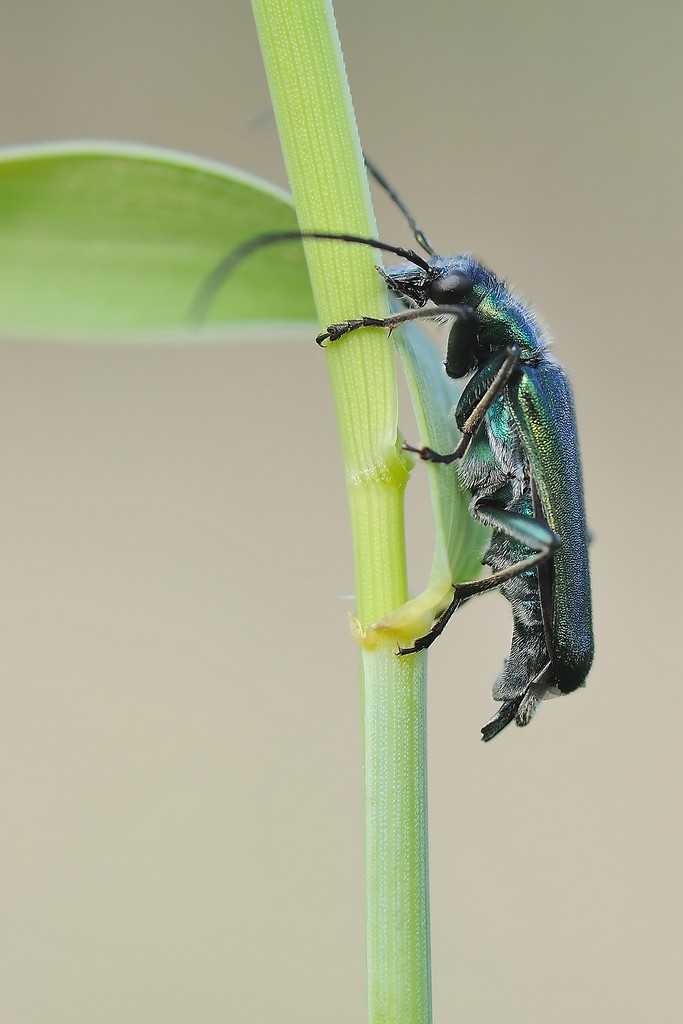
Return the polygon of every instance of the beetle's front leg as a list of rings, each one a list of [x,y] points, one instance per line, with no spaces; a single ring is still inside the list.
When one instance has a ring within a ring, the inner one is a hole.
[[[384,318],[378,318],[366,316],[350,319],[340,323],[329,325],[326,330],[317,336],[316,341],[318,345],[323,345],[327,341],[335,342],[345,335],[359,329],[371,327],[388,329],[390,331],[401,324],[418,319],[431,319],[438,318],[444,315],[458,315],[462,310],[462,306],[438,306],[440,307],[412,308]]]
[[[352,319],[340,323],[329,325],[325,331],[316,337],[316,343],[323,347],[326,341],[335,342],[345,335],[359,329],[372,327],[381,328],[392,327],[387,321],[392,318],[377,318],[366,316]]]

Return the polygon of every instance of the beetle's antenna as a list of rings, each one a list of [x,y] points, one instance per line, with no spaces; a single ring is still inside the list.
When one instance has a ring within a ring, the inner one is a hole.
[[[429,242],[424,232],[417,224],[414,218],[401,198],[384,177],[367,155],[363,154],[365,165],[370,174],[403,214],[418,244],[431,256],[435,256],[436,252]]]
[[[259,235],[247,241],[222,258],[202,284],[193,301],[188,317],[189,322],[194,325],[201,323],[210,305],[223,282],[243,260],[259,249],[274,244],[282,242],[312,239],[340,241],[372,247],[398,256],[426,271],[430,270],[429,262],[413,250],[398,246],[394,246],[376,239],[339,233],[288,231]]]

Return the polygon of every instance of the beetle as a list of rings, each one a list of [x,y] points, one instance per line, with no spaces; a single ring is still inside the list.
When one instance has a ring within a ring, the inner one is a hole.
[[[410,249],[359,236],[321,232],[287,232],[255,238],[222,261],[205,284],[199,297],[205,302],[232,267],[257,247],[293,238],[331,239],[369,246],[403,257],[407,265],[376,268],[405,308],[385,318],[361,316],[328,327],[316,340],[323,345],[365,326],[392,329],[411,320],[449,316],[451,320],[445,364],[446,375],[454,379],[469,377],[454,414],[462,438],[453,453],[438,453],[427,447],[403,446],[426,461],[444,464],[457,463],[461,479],[471,494],[470,515],[493,531],[483,562],[493,570],[488,577],[453,585],[452,600],[428,633],[397,653],[404,655],[426,649],[439,636],[457,608],[474,595],[498,588],[511,605],[513,624],[510,654],[492,689],[501,709],[482,727],[482,738],[488,742],[510,723],[526,726],[543,698],[571,692],[584,685],[594,653],[588,547],[581,465],[572,390],[566,373],[549,351],[550,339],[528,305],[501,278],[467,253],[446,257],[436,253],[401,200],[378,171],[366,160],[371,173],[403,212],[427,258]]]
[[[458,461],[461,480],[472,496],[469,508],[474,518],[492,529],[492,539],[483,561],[493,569],[491,576],[454,586],[452,601],[431,630],[401,654],[425,649],[437,638],[456,609],[472,595],[499,588],[512,607],[513,627],[510,655],[493,688],[493,696],[503,705],[481,731],[488,741],[514,719],[518,725],[527,725],[542,698],[571,692],[584,684],[594,656],[588,548],[580,457],[572,392],[567,375],[548,350],[548,336],[528,307],[498,276],[466,253],[450,258],[436,255],[411,266],[380,270],[390,289],[413,304],[410,309],[381,320],[365,316],[329,327],[317,340],[334,340],[362,326],[394,327],[411,320],[446,312],[453,318],[448,340],[445,371],[453,379],[470,376],[454,414],[463,438],[451,454],[405,446],[425,460],[445,464]]]

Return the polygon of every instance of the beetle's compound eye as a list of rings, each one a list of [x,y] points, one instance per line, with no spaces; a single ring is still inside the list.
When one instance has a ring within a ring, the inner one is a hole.
[[[438,305],[458,305],[470,296],[473,288],[473,282],[466,274],[456,271],[450,271],[436,278],[430,285],[430,298]]]

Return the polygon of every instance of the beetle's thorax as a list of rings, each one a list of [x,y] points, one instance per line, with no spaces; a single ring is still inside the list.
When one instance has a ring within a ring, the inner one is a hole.
[[[513,292],[503,280],[469,254],[464,253],[451,256],[436,256],[429,259],[429,269],[411,265],[386,268],[378,268],[391,290],[400,295],[412,305],[422,307],[431,302],[438,306],[460,304],[473,310],[477,319],[482,340],[488,351],[514,344],[520,348],[522,362],[535,361],[544,357],[548,342],[545,332],[526,302]],[[444,288],[451,280],[468,282],[454,297]]]
[[[448,259],[449,266],[467,275],[473,282],[471,306],[475,310],[481,334],[492,350],[513,344],[519,346],[522,362],[533,362],[544,357],[549,340],[543,327],[537,319],[528,303],[511,289],[508,283],[466,253]]]

